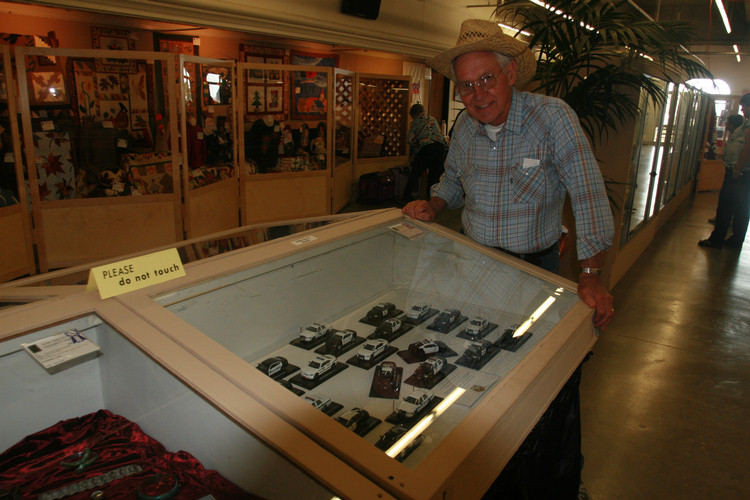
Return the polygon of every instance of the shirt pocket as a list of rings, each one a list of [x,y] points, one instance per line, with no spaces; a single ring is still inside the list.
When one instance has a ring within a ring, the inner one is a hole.
[[[541,203],[545,200],[547,185],[547,177],[545,171],[544,163],[531,167],[523,168],[523,164],[519,162],[513,165],[511,171],[513,186],[513,202],[520,204],[536,204]]]

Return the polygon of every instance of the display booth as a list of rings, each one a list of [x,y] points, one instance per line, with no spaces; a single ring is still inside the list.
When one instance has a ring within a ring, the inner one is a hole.
[[[12,67],[9,46],[2,45],[0,55],[0,127],[0,153],[2,160],[0,164],[0,232],[4,237],[3,257],[0,261],[0,282],[36,272],[32,245],[31,230],[27,189],[24,179],[23,158],[19,128],[15,81],[12,77]]]
[[[281,64],[281,59],[278,63],[238,63],[239,110],[241,136],[239,149],[241,169],[241,219],[243,225],[266,221],[277,221],[291,218],[331,214],[331,167],[333,155],[333,105],[329,104],[334,88],[333,68],[329,67]]]
[[[233,228],[239,227],[239,178],[237,164],[237,129],[236,114],[233,107],[235,102],[235,86],[234,61],[222,61],[180,54],[178,77],[180,82],[180,113],[182,165],[182,189],[184,194],[186,238],[191,238]]]
[[[407,76],[367,74],[357,73],[355,86],[356,118],[356,177],[373,172],[380,172],[396,167],[408,165],[408,148],[407,135],[409,118],[411,78]]]
[[[335,137],[334,142],[335,159],[333,167],[333,183],[332,208],[334,213],[339,211],[356,197],[355,186],[354,148],[355,114],[354,100],[355,92],[355,72],[335,68],[335,88],[334,131]]]
[[[176,81],[177,60],[174,54],[112,50],[78,50],[17,47],[15,51],[22,117],[25,155],[34,223],[34,237],[41,271],[109,257],[181,240],[183,236],[179,158],[172,153],[178,143],[177,103],[175,88],[167,82]]]
[[[171,450],[184,450],[250,493],[274,499],[386,498],[471,500],[480,498],[596,340],[591,309],[578,299],[575,284],[438,226],[408,220],[396,209],[362,215],[185,265],[185,276],[101,301],[96,291],[0,310],[0,374],[3,379],[0,414],[4,425],[0,448],[11,446],[29,434],[61,420],[104,409],[125,416]],[[22,346],[76,329],[100,346],[97,357],[82,358],[59,372],[46,372]],[[26,494],[39,495],[38,486],[22,485]]]

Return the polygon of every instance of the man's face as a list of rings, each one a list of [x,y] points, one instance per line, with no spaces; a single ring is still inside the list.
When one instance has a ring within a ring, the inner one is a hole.
[[[488,75],[494,75],[498,78],[496,85],[491,88],[482,88],[478,85],[474,85],[473,93],[462,96],[462,101],[471,116],[483,123],[498,126],[507,120],[512,98],[512,88],[516,80],[516,62],[512,61],[502,68],[493,52],[482,51],[463,54],[454,60],[453,67],[458,85],[469,82],[474,82]]]

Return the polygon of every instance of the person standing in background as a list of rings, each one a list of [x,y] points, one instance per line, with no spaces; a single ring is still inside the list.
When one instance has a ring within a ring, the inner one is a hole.
[[[410,159],[411,171],[403,193],[403,201],[408,202],[413,199],[412,194],[418,186],[419,178],[427,170],[427,195],[429,200],[430,187],[438,181],[443,172],[443,163],[445,159],[447,144],[436,119],[426,114],[422,104],[416,103],[410,109],[410,115],[412,119],[407,138],[410,148]]]

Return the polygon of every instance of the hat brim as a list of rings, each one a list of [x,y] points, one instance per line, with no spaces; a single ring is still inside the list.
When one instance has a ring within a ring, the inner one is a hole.
[[[451,68],[452,61],[461,55],[471,52],[491,51],[504,55],[516,61],[517,65],[516,87],[523,87],[533,78],[536,71],[536,61],[532,53],[526,44],[512,37],[504,35],[498,36],[490,36],[478,41],[454,47],[434,57],[428,61],[428,65],[448,78],[453,79]]]

